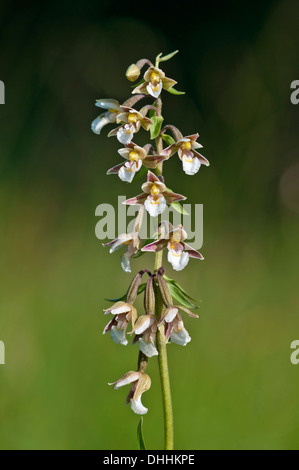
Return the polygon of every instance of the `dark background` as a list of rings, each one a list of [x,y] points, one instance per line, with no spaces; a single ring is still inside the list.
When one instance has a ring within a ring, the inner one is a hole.
[[[290,83],[298,77],[298,3],[292,0],[258,2],[197,2],[195,10],[188,2],[52,2],[37,6],[3,1],[0,7],[0,78],[6,85],[6,104],[0,107],[1,301],[0,338],[6,345],[6,366],[0,366],[0,448],[134,449],[138,419],[124,404],[126,390],[114,391],[106,385],[135,367],[137,348],[119,346],[100,334],[106,322],[101,313],[108,304],[102,299],[124,294],[131,277],[120,270],[119,254],[109,255],[94,235],[96,206],[104,202],[116,204],[118,195],[132,196],[140,192],[140,180],[127,187],[117,178],[105,176],[107,169],[119,162],[116,139],[106,139],[106,128],[99,137],[90,132],[90,123],[99,113],[93,102],[98,98],[114,98],[124,101],[132,90],[124,76],[127,66],[145,56],[153,61],[157,53],[181,52],[163,65],[166,75],[179,81],[177,88],[186,92],[184,96],[163,95],[166,122],[178,125],[184,135],[198,132],[210,165],[192,178],[181,171],[179,160],[174,156],[167,168],[168,186],[188,196],[188,202],[204,204],[204,263],[192,260],[182,273],[174,273],[168,264],[168,272],[200,300],[200,320],[185,319],[193,341],[185,348],[173,345],[168,347],[175,416],[176,447],[180,449],[298,448],[299,419],[298,404],[298,367],[290,363],[290,343],[298,337],[298,217],[299,211],[298,108],[290,103]],[[154,359],[148,365],[153,385],[142,401],[150,408],[143,423],[148,448],[162,448],[162,410],[157,365]],[[132,274],[145,265],[152,266],[153,257],[149,254],[134,261]]]

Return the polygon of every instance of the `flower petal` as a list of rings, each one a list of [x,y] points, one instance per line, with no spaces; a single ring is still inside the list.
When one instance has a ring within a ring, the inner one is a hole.
[[[101,131],[104,126],[110,123],[111,123],[111,121],[108,115],[108,113],[104,113],[92,121],[91,126],[91,130],[96,134],[100,134]]]
[[[143,415],[147,413],[148,411],[149,410],[145,407],[144,406],[141,401],[141,396],[139,396],[136,401],[134,398],[130,400],[131,406],[132,411],[137,414],[139,415]]]
[[[95,105],[98,107],[103,108],[105,109],[121,110],[119,102],[113,99],[97,99]]]
[[[147,357],[151,357],[159,355],[158,354],[158,352],[153,342],[154,341],[145,341],[145,339],[143,338],[139,338],[138,343],[139,341],[139,347],[140,351],[144,353]]]
[[[119,328],[116,326],[112,326],[110,333],[111,333],[111,339],[118,344],[126,345],[128,344],[128,340],[126,338],[126,333],[124,329]]]
[[[173,329],[170,335],[171,341],[176,344],[184,346],[190,342],[191,340],[191,338],[186,329],[184,327],[178,331],[176,331]]]
[[[122,126],[118,129],[117,134],[117,138],[122,144],[126,145],[130,143],[133,137],[134,133],[134,127],[131,125],[126,124],[125,126]]]
[[[162,214],[165,209],[167,205],[166,201],[163,195],[161,194],[157,196],[159,197],[149,196],[148,196],[144,203],[144,205],[146,209],[152,217],[154,217],[160,214]]]
[[[127,373],[122,377],[115,382],[107,384],[109,385],[113,385],[115,390],[121,387],[129,384],[138,380],[140,376],[140,372],[137,372],[131,371]]]
[[[146,87],[146,89],[148,93],[149,94],[155,98],[158,98],[162,90],[162,86],[163,86],[161,79],[158,86],[159,87],[154,86],[150,81]]]
[[[131,166],[131,164],[126,164],[121,167],[118,173],[119,178],[123,181],[131,183],[134,178],[136,171],[136,166],[134,162]]]
[[[188,175],[192,175],[196,174],[199,170],[201,165],[201,163],[197,157],[191,158],[193,157],[190,157],[184,153],[182,159],[183,164],[183,168],[184,172]]]
[[[187,252],[181,251],[178,252],[174,249],[169,249],[168,254],[168,260],[172,265],[173,269],[177,271],[181,271],[188,264],[189,260],[189,255]]]

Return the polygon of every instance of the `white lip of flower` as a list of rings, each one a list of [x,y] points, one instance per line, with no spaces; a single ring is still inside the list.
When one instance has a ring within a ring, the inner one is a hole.
[[[149,213],[150,215],[154,217],[160,214],[162,214],[165,209],[167,205],[166,201],[157,184],[153,184],[150,191],[150,196],[148,196],[144,204],[146,209]]]
[[[115,123],[117,116],[121,111],[119,103],[115,100],[106,99],[96,100],[96,106],[107,110],[106,112],[100,115],[95,119],[91,122],[91,128],[94,133],[99,134],[104,126],[110,123]]]
[[[127,162],[122,166],[118,172],[118,175],[121,180],[127,182],[131,183],[135,175],[140,169],[142,165],[142,161],[138,160],[137,162]]]
[[[126,332],[130,320],[133,326],[137,317],[137,312],[135,308],[131,304],[122,301],[118,301],[111,307],[103,311],[105,315],[110,313],[115,316],[104,328],[103,334],[110,332],[112,340],[118,344],[127,345]]]
[[[152,314],[146,314],[138,318],[132,330],[129,334],[135,334],[133,345],[138,339],[139,348],[146,356],[151,357],[158,355],[158,352],[155,346],[155,341],[157,329],[157,318]]]
[[[173,269],[177,271],[181,271],[188,264],[189,260],[189,254],[182,249],[176,249],[178,244],[171,242],[168,245],[168,260],[172,265]]]
[[[120,127],[117,132],[117,137],[118,141],[125,145],[129,144],[132,141],[134,133],[135,128],[134,128],[133,124],[125,124],[125,125]]]
[[[148,409],[142,404],[141,399],[142,394],[150,388],[151,384],[151,379],[146,373],[142,372],[138,372],[130,371],[117,381],[108,384],[113,386],[116,390],[125,385],[132,384],[131,389],[127,397],[126,402],[131,404],[131,408],[133,412],[139,415],[147,414]]]

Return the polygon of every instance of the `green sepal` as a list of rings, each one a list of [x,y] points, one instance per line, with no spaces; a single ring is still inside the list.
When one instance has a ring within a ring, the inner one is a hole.
[[[161,136],[164,141],[165,141],[168,146],[175,144],[176,142],[173,138],[173,137],[167,134],[162,133]]]
[[[190,215],[184,208],[180,203],[180,202],[177,201],[170,204],[170,207],[174,208],[176,211],[182,215]]]
[[[172,87],[173,88],[170,88],[167,90],[166,91],[174,95],[184,95],[185,93],[186,92],[179,91]]]
[[[160,133],[162,124],[164,118],[162,116],[158,116],[154,115],[156,116],[151,117],[152,124],[150,127],[150,137],[152,140],[158,137]]]
[[[190,309],[195,309],[199,307],[190,301],[194,301],[190,295],[175,281],[171,279],[164,275],[164,277],[168,285],[169,290],[173,298],[176,300],[183,306]]]

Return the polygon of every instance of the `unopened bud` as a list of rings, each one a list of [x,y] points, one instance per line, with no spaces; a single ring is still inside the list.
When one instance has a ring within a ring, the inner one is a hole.
[[[139,67],[135,64],[133,64],[129,66],[126,72],[126,77],[129,81],[133,82],[137,80],[141,73]]]
[[[172,305],[173,301],[172,302],[172,297],[169,290],[167,283],[161,274],[158,273],[157,276],[158,285],[161,295],[162,300],[165,306],[167,307]]]
[[[155,296],[153,282],[153,278],[154,277],[150,276],[147,282],[145,290],[144,299],[144,307],[147,314],[153,314],[155,310]]]
[[[144,273],[144,271],[139,271],[133,279],[131,283],[127,292],[127,294],[126,301],[131,304],[134,302],[138,294],[138,290],[141,283],[142,276]]]

